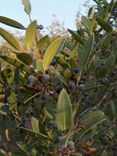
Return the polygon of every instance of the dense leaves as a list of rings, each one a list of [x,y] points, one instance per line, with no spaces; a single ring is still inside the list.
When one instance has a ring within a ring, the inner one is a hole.
[[[58,36],[40,35],[41,28],[36,21],[31,20],[31,6],[29,0],[22,0],[25,11],[29,16],[31,22],[26,29],[25,36],[18,41],[14,36],[2,28],[0,28],[0,34],[9,44],[5,43],[0,48],[0,102],[0,155],[11,156],[23,155],[32,156],[47,156],[51,155],[62,156],[70,156],[74,155],[81,156],[87,155],[96,156],[106,155],[113,156],[117,155],[116,149],[117,137],[117,83],[117,37],[115,25],[116,13],[116,2],[112,0],[110,3],[105,0],[94,0],[97,4],[88,10],[88,16],[82,16],[80,26],[76,31],[69,29],[68,30],[71,35],[65,36]],[[21,29],[25,29],[20,23],[6,17],[0,16],[0,22],[13,27]]]

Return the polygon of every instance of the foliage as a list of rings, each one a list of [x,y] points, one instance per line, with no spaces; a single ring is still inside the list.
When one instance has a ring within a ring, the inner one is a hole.
[[[116,23],[115,18],[117,10],[117,2],[113,0],[110,3],[105,0],[93,0],[96,2],[96,6],[90,8],[87,16],[82,16],[81,27],[76,31],[68,29],[68,31],[72,36],[68,39],[63,36],[59,37],[54,41],[47,35],[42,37],[41,32],[42,26],[38,25],[37,21],[31,19],[31,5],[29,0],[22,0],[25,12],[29,15],[30,24],[26,27],[10,18],[2,16],[0,16],[0,22],[16,28],[25,30],[24,43],[22,44],[11,34],[2,28],[0,28],[0,35],[8,42],[10,46],[1,49],[0,52],[1,63],[0,74],[0,151],[1,155],[10,156],[22,155],[33,156],[51,156],[58,155],[56,156],[70,155],[77,156],[90,155],[94,156],[104,155],[111,156],[116,155],[117,129],[117,75],[117,44]]]

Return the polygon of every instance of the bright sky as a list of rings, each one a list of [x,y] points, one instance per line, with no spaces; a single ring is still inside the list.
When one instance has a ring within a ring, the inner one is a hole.
[[[46,27],[50,25],[53,19],[53,14],[55,14],[57,19],[62,23],[63,22],[64,22],[66,27],[73,28],[75,29],[75,18],[78,10],[82,10],[81,11],[82,14],[84,10],[83,7],[83,5],[86,0],[30,0],[32,7],[32,11],[31,15],[33,19],[37,19],[39,24],[45,25],[43,26]],[[27,14],[25,14],[23,6],[21,0],[0,0],[0,15],[9,17],[14,19],[20,22],[25,25],[28,25],[28,19]],[[4,27],[3,23],[2,25],[1,23],[0,26]]]

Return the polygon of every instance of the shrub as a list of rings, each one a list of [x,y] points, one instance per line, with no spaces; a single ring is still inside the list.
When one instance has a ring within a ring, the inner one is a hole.
[[[0,30],[0,34],[10,45],[9,51],[12,55],[10,56],[5,54],[5,52],[0,54],[0,58],[6,62],[4,66],[1,61],[2,67],[0,71],[0,137],[0,151],[1,155],[15,156],[16,155],[38,156],[43,155],[61,155],[75,155],[79,156],[86,155],[110,155],[116,155],[117,127],[117,105],[117,52],[116,54],[117,42],[116,25],[115,18],[117,10],[117,2],[112,0],[109,4],[106,0],[98,1],[95,0],[96,4],[94,7],[90,8],[87,16],[82,16],[82,27],[76,31],[68,29],[68,31],[72,36],[68,40],[60,36],[54,41],[47,35],[43,37],[40,33],[39,26],[36,21],[31,19],[31,6],[29,0],[22,0],[25,12],[27,13],[31,22],[27,28],[18,22],[6,17],[0,16],[0,22],[16,28],[25,30],[24,43],[22,46],[15,37],[1,27]]]

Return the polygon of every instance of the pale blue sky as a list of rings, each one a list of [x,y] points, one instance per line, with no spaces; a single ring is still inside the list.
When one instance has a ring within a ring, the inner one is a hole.
[[[72,28],[75,29],[75,17],[78,10],[80,9],[82,14],[84,13],[83,5],[86,0],[30,0],[32,7],[32,11],[31,15],[33,19],[37,19],[40,24],[44,25],[44,27],[46,27],[50,25],[52,21],[53,17],[53,14],[55,14],[57,19],[59,19],[61,23],[64,22],[66,27]],[[20,22],[26,26],[28,25],[28,18],[24,11],[24,9],[21,0],[0,0],[0,15],[9,17],[14,19]],[[1,23],[0,26],[4,27],[3,23],[2,25]],[[8,29],[12,30],[9,28],[8,28]]]

